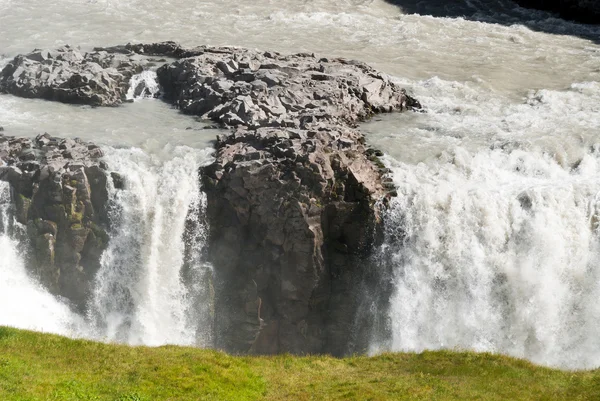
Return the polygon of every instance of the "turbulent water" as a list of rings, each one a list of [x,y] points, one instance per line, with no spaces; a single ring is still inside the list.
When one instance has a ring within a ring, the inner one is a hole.
[[[395,201],[388,220],[389,229],[398,242],[388,245],[393,256],[395,292],[391,302],[392,348],[400,350],[419,350],[435,348],[456,348],[507,353],[545,364],[572,367],[596,367],[600,358],[600,306],[597,301],[600,291],[600,148],[594,148],[574,167],[562,167],[552,156],[519,149],[492,149],[474,153],[462,148],[454,148],[440,154],[440,163],[434,167],[424,164],[413,166],[392,161],[400,196]]]
[[[208,151],[200,151],[187,147],[167,147],[154,154],[149,154],[138,148],[121,149],[107,148],[106,162],[125,179],[125,187],[121,189],[109,188],[111,229],[109,246],[102,256],[100,269],[96,277],[93,294],[88,303],[88,313],[84,317],[72,312],[68,305],[55,298],[39,285],[27,270],[24,257],[28,252],[23,241],[18,241],[25,228],[15,221],[10,206],[10,192],[7,184],[0,181],[0,248],[3,254],[0,264],[0,304],[2,308],[0,324],[123,343],[152,345],[173,344],[206,346],[211,344],[211,313],[209,280],[212,267],[203,261],[202,253],[206,237],[206,226],[203,220],[206,199],[199,187],[198,167],[210,159]]]
[[[390,263],[394,292],[389,310],[384,311],[390,323],[391,340],[373,344],[373,349],[412,350],[451,348],[486,350],[524,357],[547,365],[577,368],[600,366],[600,310],[596,305],[600,290],[599,236],[600,150],[600,27],[567,22],[544,12],[526,10],[509,1],[423,2],[404,0],[215,1],[99,0],[21,1],[0,0],[0,65],[15,54],[36,48],[70,43],[87,48],[137,41],[175,40],[187,44],[236,45],[287,52],[310,51],[325,56],[341,56],[361,59],[391,74],[423,103],[427,111],[380,118],[362,127],[373,144],[387,151],[387,160],[399,189],[387,219],[386,263]],[[0,323],[60,332],[91,330],[96,338],[152,344],[168,342],[206,344],[206,331],[188,316],[191,307],[209,314],[199,288],[185,288],[179,280],[185,274],[206,274],[199,255],[187,255],[183,237],[203,241],[200,231],[186,237],[185,211],[202,207],[202,197],[185,163],[198,163],[215,132],[202,129],[202,123],[180,115],[159,101],[144,99],[119,108],[95,109],[0,96],[0,122],[10,134],[31,135],[45,130],[57,135],[80,136],[102,144],[144,149],[122,149],[109,153],[110,162],[120,167],[131,188],[113,197],[116,241],[105,254],[88,317],[71,316],[68,307],[46,294],[24,271],[14,227],[1,237],[0,289],[26,288],[28,302],[8,302],[0,291]],[[5,309],[4,305],[29,310],[26,320],[18,310]],[[192,147],[183,154],[166,144]],[[181,260],[196,260],[197,272]]]
[[[208,326],[209,316],[196,313],[196,300],[205,290],[201,285],[203,277],[210,273],[210,266],[202,263],[201,255],[189,255],[186,251],[186,240],[191,252],[202,252],[205,227],[200,220],[188,223],[188,215],[196,220],[202,217],[205,204],[204,194],[199,189],[198,169],[201,158],[208,159],[207,155],[188,148],[177,148],[163,151],[171,157],[163,161],[138,149],[112,150],[106,158],[111,167],[126,177],[126,191],[112,191],[112,206],[111,217],[113,229],[109,234],[111,241],[101,260],[102,267],[98,273],[89,313],[97,332],[107,340],[139,344],[155,345],[168,343],[197,345],[206,345],[210,340]],[[196,280],[183,280],[188,275],[194,275]],[[186,285],[185,282],[196,282],[196,286]]]

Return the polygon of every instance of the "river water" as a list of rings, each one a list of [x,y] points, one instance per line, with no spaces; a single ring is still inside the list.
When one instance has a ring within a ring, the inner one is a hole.
[[[384,150],[400,193],[389,212],[386,229],[397,242],[384,244],[393,273],[394,292],[389,310],[384,311],[391,325],[392,339],[372,345],[373,352],[384,349],[404,351],[445,348],[471,349],[505,353],[555,367],[584,368],[600,366],[600,309],[596,301],[600,295],[600,27],[563,21],[547,13],[522,9],[510,1],[432,2],[365,0],[158,1],[120,0],[0,0],[0,65],[22,51],[68,44],[90,47],[173,39],[186,45],[231,45],[290,52],[309,51],[324,56],[341,56],[363,60],[391,75],[420,100],[427,112],[383,116],[362,126],[370,142]],[[157,100],[141,100],[118,108],[92,109],[0,95],[0,123],[10,135],[32,135],[46,131],[58,136],[78,136],[118,148],[112,153],[125,173],[139,178],[141,186],[116,203],[148,202],[149,211],[121,209],[130,219],[143,219],[135,213],[171,213],[139,234],[120,232],[126,239],[150,249],[155,240],[159,253],[136,264],[144,277],[160,280],[161,266],[179,270],[183,215],[174,216],[169,202],[181,202],[187,208],[199,207],[201,193],[155,193],[151,190],[172,179],[191,179],[178,164],[207,162],[206,150],[216,132],[202,129],[202,123],[180,114]],[[144,281],[146,288],[134,288],[134,276],[110,278],[122,259],[111,263],[107,253],[103,279],[127,286],[129,308],[118,312],[96,292],[94,315],[96,337],[133,343],[179,343],[204,345],[206,333],[186,338],[188,331],[204,332],[186,317],[186,300],[194,290],[174,282],[166,283],[173,298],[143,298],[156,282]],[[89,336],[89,322],[82,325],[74,316],[68,325],[47,321],[49,314],[32,304],[39,295],[39,308],[48,307],[43,290],[28,282],[18,259],[15,240],[6,235],[0,238],[4,258],[0,263],[0,288],[13,279],[35,292],[27,297],[32,318],[26,322],[15,320],[20,313],[0,312],[0,323]],[[59,301],[51,312],[65,321],[67,312]],[[159,334],[160,321],[168,322],[173,332]],[[159,238],[170,232],[175,236],[165,242]],[[98,285],[98,291],[122,291]],[[149,307],[158,301],[159,310]]]

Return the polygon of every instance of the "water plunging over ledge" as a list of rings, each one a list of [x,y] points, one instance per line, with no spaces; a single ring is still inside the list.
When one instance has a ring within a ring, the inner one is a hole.
[[[547,365],[571,368],[594,368],[600,363],[600,344],[592,333],[599,331],[600,311],[595,301],[600,293],[600,239],[598,228],[598,212],[600,205],[600,121],[596,112],[599,97],[597,83],[575,84],[563,91],[531,91],[520,104],[488,98],[486,93],[458,83],[449,86],[444,81],[433,79],[416,88],[425,98],[428,113],[379,117],[363,126],[371,143],[389,152],[386,161],[399,192],[386,215],[387,240],[381,251],[381,263],[391,274],[393,293],[387,315],[390,326],[388,339],[376,341],[372,350],[419,351],[426,349],[469,349],[505,353]],[[425,86],[452,96],[442,98],[428,97]]]
[[[573,368],[594,367],[600,365],[596,301],[599,287],[597,215],[600,81],[600,28],[567,22],[546,13],[521,9],[510,1],[499,3],[494,16],[419,15],[379,0],[352,1],[270,2],[180,2],[176,8],[154,0],[87,1],[63,0],[57,3],[0,0],[0,64],[20,52],[67,43],[91,46],[170,38],[189,45],[205,43],[243,46],[294,53],[300,51],[361,59],[393,75],[423,103],[428,113],[385,117],[362,128],[371,143],[384,150],[399,194],[389,210],[382,264],[389,268],[394,289],[389,309],[379,311],[389,324],[389,336],[372,344],[373,349],[412,350],[455,347],[507,353],[549,365]],[[201,255],[188,253],[186,249],[202,249],[202,221],[191,225],[183,210],[203,210],[203,194],[190,183],[197,171],[190,166],[203,160],[202,152],[216,132],[201,129],[205,124],[179,114],[160,101],[140,101],[114,109],[91,109],[0,95],[0,123],[10,134],[31,136],[45,130],[56,136],[75,136],[120,148],[108,154],[130,185],[120,192],[112,188],[113,234],[122,239],[107,250],[87,317],[74,314],[63,301],[52,297],[26,273],[18,226],[12,222],[7,204],[8,189],[0,186],[3,198],[0,271],[0,323],[73,335],[140,344],[174,343],[204,345],[212,342],[201,321],[190,319],[190,310],[209,315],[211,306],[202,303],[202,290],[184,285],[188,274],[206,274]],[[166,144],[190,146],[196,150],[176,150]],[[55,12],[65,18],[49,18]]]
[[[41,286],[34,275],[27,271],[25,255],[30,253],[24,240],[24,227],[14,220],[8,183],[0,182],[0,212],[2,219],[0,226],[0,246],[5,255],[0,263],[3,311],[0,318],[2,324],[106,341],[114,341],[136,345],[142,344],[151,345],[171,344],[209,346],[212,342],[211,266],[205,262],[203,252],[206,239],[206,224],[203,219],[206,203],[198,175],[199,167],[210,160],[210,150],[200,151],[187,147],[167,147],[156,154],[149,154],[137,148],[120,149],[106,148],[105,160],[123,179],[122,189],[109,185],[110,243],[101,260],[101,267],[96,276],[92,295],[88,302],[86,315],[82,316],[73,311],[66,302],[56,298]]]

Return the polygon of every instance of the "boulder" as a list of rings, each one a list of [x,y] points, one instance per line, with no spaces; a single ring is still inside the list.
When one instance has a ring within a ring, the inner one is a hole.
[[[173,42],[150,44],[133,44],[95,50],[84,54],[70,47],[16,57],[0,74],[0,90],[24,96],[109,106],[123,101],[131,77],[149,57],[175,57],[156,71],[165,98],[185,113],[215,122],[227,130],[216,139],[214,163],[201,168],[202,186],[207,195],[207,219],[210,226],[207,255],[214,268],[210,289],[215,298],[205,301],[214,317],[216,346],[232,352],[277,353],[329,353],[337,355],[365,350],[370,330],[379,318],[358,312],[365,307],[357,291],[366,288],[381,294],[373,303],[385,302],[390,289],[375,278],[378,266],[371,261],[373,251],[382,239],[382,209],[396,192],[379,157],[382,153],[369,147],[357,126],[376,113],[420,109],[420,104],[384,74],[361,62],[339,58],[319,58],[306,53],[291,55],[235,48],[203,46],[187,49]],[[0,142],[0,152],[8,162],[0,171],[0,179],[9,180],[14,188],[19,220],[29,226],[39,264],[43,266],[47,286],[81,304],[106,238],[105,228],[106,174],[99,160],[101,149],[77,140],[59,140],[44,134],[34,140],[16,139]],[[44,72],[45,65],[59,65],[62,73]],[[116,188],[125,185],[119,176],[111,174]]]

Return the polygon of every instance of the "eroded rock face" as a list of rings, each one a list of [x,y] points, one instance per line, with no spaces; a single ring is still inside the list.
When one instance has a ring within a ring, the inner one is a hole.
[[[233,128],[233,134],[220,136],[216,144],[216,162],[203,170],[204,187],[208,194],[208,211],[211,230],[210,255],[216,269],[216,321],[218,346],[236,352],[276,353],[280,352],[340,354],[363,347],[367,339],[349,338],[354,328],[359,295],[355,290],[369,273],[369,255],[380,234],[381,224],[376,202],[393,194],[394,188],[385,176],[386,171],[377,160],[377,152],[365,145],[365,139],[354,125],[374,114],[421,107],[387,77],[363,63],[341,59],[319,59],[309,54],[285,55],[239,49],[203,47],[187,50],[166,42],[162,44],[128,46],[138,52],[186,57],[160,68],[157,73],[166,97],[184,112],[219,122],[222,126]]]
[[[128,55],[101,50],[85,53],[68,45],[54,50],[35,50],[31,53],[15,57],[0,73],[0,91],[27,98],[39,98],[67,103],[91,105],[96,106],[112,106],[117,105],[124,101],[129,87],[129,81],[133,75],[142,71],[146,60],[138,60]]]
[[[99,160],[103,152],[95,145],[78,140],[54,138],[47,134],[40,135],[34,139],[5,136],[0,132],[0,180],[7,181],[11,184],[17,220],[26,226],[33,253],[29,257],[29,266],[51,292],[69,298],[77,308],[83,310],[90,288],[90,283],[99,267],[100,256],[109,240],[106,231],[106,208],[108,199],[106,167]]]

